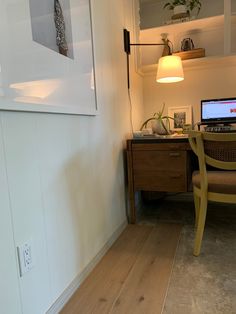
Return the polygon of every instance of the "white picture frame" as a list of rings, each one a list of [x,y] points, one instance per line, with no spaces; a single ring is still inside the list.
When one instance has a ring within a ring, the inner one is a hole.
[[[183,129],[183,125],[185,124],[189,124],[192,125],[192,107],[190,106],[179,106],[175,107],[168,107],[168,116],[174,119],[170,119],[170,129],[174,131],[180,131]]]
[[[71,30],[72,42],[70,37],[69,45],[73,46],[73,52],[70,57],[63,55],[41,43],[35,39],[37,32],[33,34],[32,19],[34,18],[38,19],[34,26],[34,33],[36,25],[44,24],[49,15],[51,21],[51,25],[55,26],[54,17],[54,11],[47,14],[36,17],[32,15],[32,4],[42,6],[42,1],[45,1],[45,5],[54,5],[54,0],[9,0],[1,0],[0,5],[0,40],[1,44],[0,55],[0,110],[28,111],[88,115],[94,115],[98,114],[96,91],[94,47],[93,43],[92,30],[91,5],[90,0],[59,0],[63,10],[63,1],[69,3],[69,10],[64,8],[65,24],[69,14]],[[49,40],[47,37],[45,41]]]

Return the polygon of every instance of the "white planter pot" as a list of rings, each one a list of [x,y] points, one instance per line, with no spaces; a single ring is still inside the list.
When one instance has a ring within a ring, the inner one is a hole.
[[[156,120],[154,121],[152,121],[152,129],[153,133],[159,134],[160,135],[164,135],[169,134],[168,128],[169,127],[165,124],[167,131],[165,129],[161,123],[160,121]]]
[[[187,9],[186,5],[179,5],[175,7],[174,8],[174,15],[187,13]]]

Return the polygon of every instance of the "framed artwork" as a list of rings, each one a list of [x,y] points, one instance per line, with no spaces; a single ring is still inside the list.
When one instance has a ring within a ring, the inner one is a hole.
[[[0,110],[31,111],[91,115],[96,115],[98,111],[96,97],[95,67],[92,31],[91,6],[90,0],[0,0]]]
[[[192,124],[192,107],[190,106],[183,106],[179,107],[169,107],[168,110],[168,116],[172,117],[175,120],[170,119],[170,129],[178,131],[183,129],[184,124]]]

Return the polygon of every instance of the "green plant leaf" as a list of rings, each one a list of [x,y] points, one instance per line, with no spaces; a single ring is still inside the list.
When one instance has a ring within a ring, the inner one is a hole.
[[[165,105],[165,104],[164,102],[161,110],[160,115],[161,117],[164,111]]]
[[[154,120],[159,120],[157,118],[153,117],[148,119],[142,124],[141,128],[140,126],[140,131],[142,131],[142,130],[145,126],[145,129],[149,121]]]
[[[163,121],[164,120],[161,120],[161,124],[164,129],[167,135],[168,133],[169,135],[169,130],[167,130],[167,129]]]
[[[175,120],[175,119],[169,116],[163,116],[162,119],[170,119]]]

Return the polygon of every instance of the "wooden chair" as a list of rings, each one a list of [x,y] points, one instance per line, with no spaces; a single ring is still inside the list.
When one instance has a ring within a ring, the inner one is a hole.
[[[189,135],[189,141],[192,149],[198,158],[199,164],[199,171],[195,171],[192,176],[195,210],[195,227],[196,231],[193,255],[198,256],[200,252],[206,217],[208,200],[212,201],[236,204],[236,133],[213,133],[192,131]],[[207,169],[206,164],[215,167],[211,170]]]

